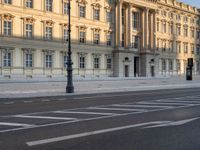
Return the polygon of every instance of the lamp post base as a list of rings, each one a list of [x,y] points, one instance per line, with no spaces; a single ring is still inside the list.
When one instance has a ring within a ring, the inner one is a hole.
[[[67,86],[66,89],[66,93],[74,93],[74,87],[72,86]]]

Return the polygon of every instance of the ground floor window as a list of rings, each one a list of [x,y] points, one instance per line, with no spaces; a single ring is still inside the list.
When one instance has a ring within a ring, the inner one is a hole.
[[[111,58],[107,58],[107,69],[111,69],[112,67],[112,59]]]
[[[26,54],[25,55],[25,63],[26,67],[33,67],[33,54],[32,53],[28,53]]]
[[[11,52],[7,51],[5,51],[3,55],[3,66],[6,67],[11,67],[12,58],[10,57],[12,57]]]
[[[52,62],[53,64],[52,59],[52,55],[50,54],[46,54],[45,58],[47,58],[45,60],[46,68],[52,68]]]
[[[85,57],[84,56],[80,56],[79,59],[79,68],[84,69],[85,67]]]
[[[94,67],[95,69],[99,69],[100,63],[99,65],[100,61],[99,57],[94,57]]]
[[[166,71],[166,60],[162,59],[162,71]]]

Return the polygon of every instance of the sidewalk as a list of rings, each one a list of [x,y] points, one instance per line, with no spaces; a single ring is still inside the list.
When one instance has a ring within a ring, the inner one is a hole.
[[[90,80],[74,81],[75,94],[66,94],[65,92],[66,86],[66,82],[31,82],[27,83],[21,82],[16,83],[12,82],[10,83],[0,82],[0,98],[4,98],[35,97],[49,96],[68,95],[86,94],[95,93],[121,92],[126,91],[140,91],[149,90],[166,89],[185,88],[200,87],[200,76],[198,76],[193,78],[193,81],[186,81],[184,77],[161,78],[149,78],[127,79],[121,79],[123,78],[112,80],[114,79],[100,80]]]

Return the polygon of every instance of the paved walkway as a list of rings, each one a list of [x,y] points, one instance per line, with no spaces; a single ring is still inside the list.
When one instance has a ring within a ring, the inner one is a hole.
[[[133,91],[152,90],[163,89],[186,88],[196,87],[200,87],[200,76],[193,77],[193,81],[186,81],[184,77],[161,78],[148,78],[126,79],[120,79],[114,78],[116,79],[90,80],[74,81],[75,93],[73,94],[77,94],[100,93],[114,92]],[[66,82],[31,82],[27,83],[21,82],[12,82],[8,83],[4,82],[0,82],[0,98],[5,98],[28,97],[36,97],[47,96],[68,95],[72,95],[70,94],[66,94],[65,91],[66,86]]]

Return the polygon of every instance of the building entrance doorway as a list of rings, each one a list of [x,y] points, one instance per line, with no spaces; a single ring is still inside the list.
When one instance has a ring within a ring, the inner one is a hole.
[[[125,73],[125,77],[129,77],[129,66],[127,65],[126,64],[124,69]]]
[[[134,57],[134,77],[138,77],[139,75],[139,57]]]

